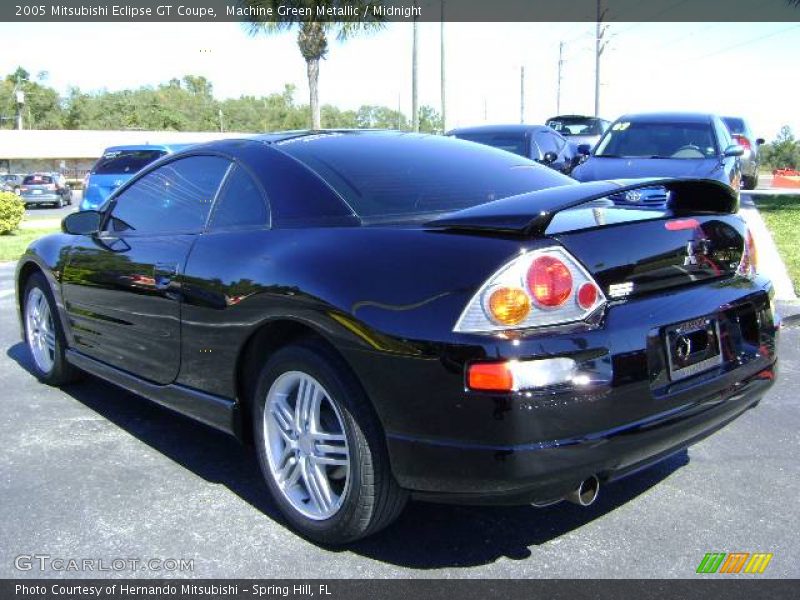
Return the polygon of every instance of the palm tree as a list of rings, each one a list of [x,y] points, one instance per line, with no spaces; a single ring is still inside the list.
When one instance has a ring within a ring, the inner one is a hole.
[[[383,19],[374,16],[372,8],[382,0],[363,1],[359,0],[242,0],[244,5],[252,9],[271,9],[272,15],[278,15],[278,6],[299,10],[292,10],[289,15],[280,17],[275,16],[273,21],[266,21],[256,16],[250,17],[248,28],[250,35],[258,35],[264,33],[269,35],[297,29],[297,43],[301,53],[306,62],[310,97],[311,128],[321,129],[321,117],[318,88],[319,68],[319,61],[327,56],[328,48],[328,35],[333,32],[339,41],[344,41],[360,33],[377,30],[383,27]],[[359,9],[357,19],[336,21],[334,17],[317,17],[317,5],[328,8],[353,7]],[[257,10],[251,12],[257,14]]]

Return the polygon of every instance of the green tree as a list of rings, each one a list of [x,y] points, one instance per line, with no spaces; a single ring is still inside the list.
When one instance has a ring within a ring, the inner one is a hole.
[[[423,105],[419,110],[419,131],[425,133],[443,133],[443,125],[440,113],[432,107],[428,105]]]
[[[272,9],[273,14],[277,15],[279,6],[295,9],[289,16],[273,21],[264,21],[254,16],[248,26],[251,36],[265,33],[269,35],[297,29],[297,44],[306,64],[309,89],[310,123],[313,129],[321,129],[321,110],[318,91],[319,69],[320,60],[325,58],[328,52],[328,35],[333,33],[339,41],[344,41],[360,33],[382,28],[383,24],[379,19],[372,17],[362,20],[345,20],[335,21],[336,17],[317,17],[317,6],[329,9],[334,9],[346,6],[359,8],[359,15],[373,15],[371,8],[381,2],[377,1],[347,0],[243,0],[244,4],[253,9]]]
[[[764,164],[772,169],[785,168],[796,169],[800,167],[800,143],[795,138],[789,126],[783,126],[780,132],[774,141],[767,145],[762,150],[762,159]]]

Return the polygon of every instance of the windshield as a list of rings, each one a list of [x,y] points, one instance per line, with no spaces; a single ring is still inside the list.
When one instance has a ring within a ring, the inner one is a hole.
[[[103,156],[96,164],[93,170],[94,174],[128,174],[132,175],[147,165],[166,154],[164,150],[119,150],[106,152]]]
[[[714,157],[719,154],[711,123],[683,122],[653,122],[619,121],[614,124],[600,141],[594,155],[598,157],[653,158],[688,159],[702,159]]]
[[[526,139],[524,133],[500,133],[482,132],[480,133],[457,133],[454,137],[461,139],[470,141],[489,146],[517,154],[523,156],[529,156],[527,149]]]
[[[584,117],[559,117],[547,121],[546,125],[557,131],[564,136],[580,135],[583,136],[598,136],[602,134],[608,126],[608,122],[598,118]]]
[[[359,217],[374,222],[396,220],[401,221],[435,213],[448,212],[531,191],[574,183],[572,179],[525,158],[485,146],[440,136],[362,134],[351,133],[300,137],[275,144],[314,171],[345,200]]]

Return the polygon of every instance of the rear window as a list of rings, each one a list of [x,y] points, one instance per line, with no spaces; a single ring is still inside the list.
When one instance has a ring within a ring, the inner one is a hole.
[[[517,154],[523,156],[529,156],[525,135],[522,133],[495,133],[483,132],[481,133],[458,133],[453,136],[457,138],[489,146]]]
[[[745,131],[745,127],[743,119],[739,118],[724,117],[722,120],[724,122],[731,134],[744,133]]]
[[[303,163],[318,174],[347,202],[357,215],[367,222],[414,219],[432,214],[452,211],[535,190],[574,183],[572,179],[520,156],[448,137],[407,134],[365,134],[350,133],[300,137],[278,143],[278,147]]]
[[[546,125],[564,136],[576,135],[587,136],[594,136],[601,135],[607,128],[608,122],[598,118],[584,117],[563,117],[546,121]]]
[[[51,184],[54,182],[52,176],[40,175],[29,175],[24,178],[23,184],[30,185],[42,185]]]
[[[120,150],[106,152],[93,168],[93,173],[98,174],[133,174],[157,159],[167,154],[162,150]]]

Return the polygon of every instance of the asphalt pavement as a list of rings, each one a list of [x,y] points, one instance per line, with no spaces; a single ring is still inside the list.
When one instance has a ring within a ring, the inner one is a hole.
[[[47,206],[40,206],[32,205],[25,210],[25,219],[41,219],[45,218],[59,221],[68,214],[77,211],[82,198],[82,190],[73,190],[72,197],[72,204],[59,208]]]
[[[152,576],[348,578],[424,577],[531,578],[548,577],[695,577],[696,567],[706,552],[770,552],[775,555],[762,577],[799,577],[800,570],[796,499],[800,496],[796,462],[800,452],[800,409],[796,392],[800,379],[800,327],[784,329],[781,340],[782,368],[778,383],[760,405],[708,439],[654,467],[602,488],[597,503],[586,509],[566,503],[542,509],[527,507],[459,507],[414,502],[395,525],[374,537],[343,549],[327,549],[302,540],[286,527],[269,498],[252,455],[232,439],[92,377],[62,390],[40,384],[30,373],[31,359],[19,336],[12,289],[13,263],[0,264],[0,375],[4,389],[0,399],[0,577],[43,577]],[[95,567],[120,559],[191,561],[192,570],[152,570],[164,562],[133,570],[67,572],[24,559],[32,555],[93,560]]]

